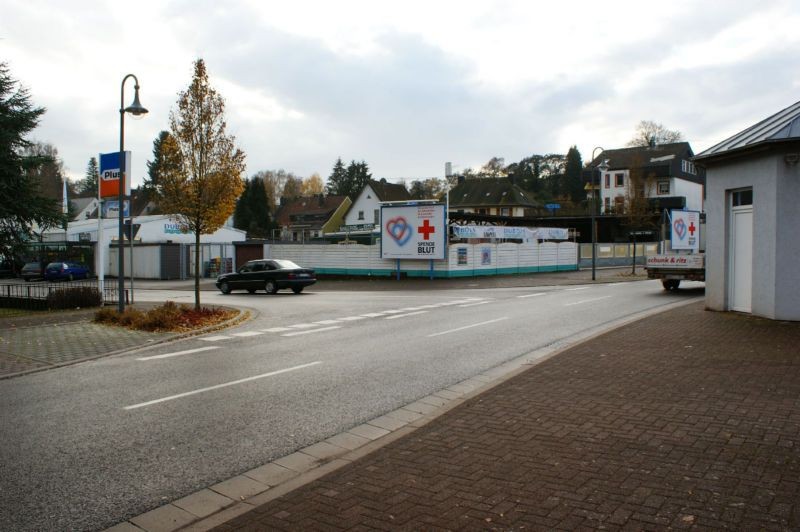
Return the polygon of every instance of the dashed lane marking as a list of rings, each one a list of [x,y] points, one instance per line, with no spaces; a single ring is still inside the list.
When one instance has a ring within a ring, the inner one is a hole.
[[[241,337],[249,337],[256,336],[264,334],[262,331],[244,331],[246,332],[232,333],[230,333],[234,336]]]
[[[593,298],[564,304],[564,306],[572,306],[587,303],[601,300],[613,297],[611,296],[603,296],[601,297]]]
[[[154,400],[128,406],[124,407],[124,410],[132,410],[164,402],[189,396],[239,384],[293,371],[306,368],[323,363],[320,361],[313,362],[262,374],[220,384],[174,395]]]
[[[388,320],[400,318],[417,315],[427,313],[427,311],[422,310],[424,311],[419,311],[402,314],[396,314],[383,318],[387,320]]]
[[[273,327],[275,328],[264,329],[263,332],[274,333],[283,332],[292,330],[291,328],[287,327]]]
[[[333,330],[342,328],[339,326],[331,326],[329,327],[325,327],[316,329],[312,329],[282,334],[281,337],[291,337],[316,333]]]
[[[526,298],[542,296],[546,295],[546,293],[531,293],[533,294],[528,294],[516,296],[518,298]]]
[[[182,351],[151,356],[138,358],[135,360],[141,361],[145,361],[168,358],[202,352],[219,349],[219,346],[210,346],[206,347],[191,349]]]
[[[220,335],[217,336],[211,336],[207,337],[199,338],[200,340],[209,342],[213,342],[231,339],[232,338],[230,336]]]
[[[339,322],[339,320],[324,320],[315,322],[314,323],[321,325],[327,325],[338,324]]]
[[[496,319],[478,323],[457,328],[446,331],[431,334],[426,337],[434,337],[438,336],[452,333],[476,327],[490,324],[494,323],[508,319],[508,317],[502,317]]]
[[[576,287],[574,288],[569,288],[562,290],[565,291],[574,291],[585,290],[591,287]]]
[[[489,301],[478,301],[480,302],[469,303],[458,305],[460,309],[461,308],[465,308],[470,307],[487,304],[491,302]]]

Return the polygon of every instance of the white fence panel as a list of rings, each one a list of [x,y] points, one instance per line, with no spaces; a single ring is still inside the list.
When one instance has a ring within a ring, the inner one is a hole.
[[[433,261],[433,273],[440,276],[458,276],[487,275],[577,268],[577,245],[573,242],[526,242],[521,244],[507,243],[450,244],[446,260]],[[304,266],[313,268],[323,274],[380,275],[391,274],[397,270],[397,261],[380,259],[380,245],[351,244],[347,245],[334,244],[328,245],[276,244],[264,246],[264,257],[287,259]],[[400,270],[410,276],[428,276],[431,269],[431,262],[426,260],[401,260]]]

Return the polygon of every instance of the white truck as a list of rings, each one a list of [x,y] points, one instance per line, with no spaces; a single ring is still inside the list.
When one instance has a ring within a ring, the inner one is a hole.
[[[661,279],[664,290],[676,290],[682,280],[705,281],[705,247],[704,230],[705,218],[704,214],[697,211],[672,210],[664,213],[662,220],[662,236],[660,244],[660,253],[646,258],[646,266],[649,279]],[[670,237],[667,241],[667,226],[670,230]]]

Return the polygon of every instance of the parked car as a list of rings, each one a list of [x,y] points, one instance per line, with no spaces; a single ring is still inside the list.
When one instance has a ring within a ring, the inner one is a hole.
[[[302,268],[290,260],[268,259],[261,259],[247,262],[235,272],[221,275],[217,278],[216,286],[223,294],[227,294],[234,290],[246,290],[253,294],[256,290],[264,290],[269,294],[273,294],[282,289],[290,289],[296,294],[301,293],[305,287],[312,285],[316,282],[315,273],[313,269]]]
[[[51,262],[45,267],[44,277],[46,281],[64,280],[87,279],[90,275],[90,271],[88,267],[82,264],[74,262]]]
[[[10,278],[16,277],[16,271],[14,263],[4,260],[0,262],[0,278],[12,277]]]
[[[39,280],[44,279],[42,264],[39,262],[28,262],[21,268],[20,276],[27,282],[34,280]]]

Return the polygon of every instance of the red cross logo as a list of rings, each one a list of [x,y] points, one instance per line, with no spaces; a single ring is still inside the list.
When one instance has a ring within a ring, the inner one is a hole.
[[[435,227],[430,225],[429,220],[425,219],[422,226],[417,228],[418,232],[423,235],[424,240],[429,240],[430,233],[435,233]]]
[[[691,236],[693,236],[693,234],[696,230],[697,229],[693,222],[690,222],[690,224],[688,228],[689,231]]]

